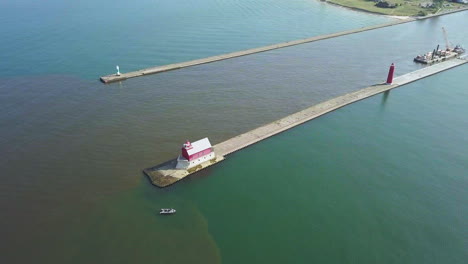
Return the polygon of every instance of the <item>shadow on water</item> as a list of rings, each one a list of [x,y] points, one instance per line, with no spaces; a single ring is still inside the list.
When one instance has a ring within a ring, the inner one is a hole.
[[[390,90],[386,91],[383,94],[381,104],[381,110],[384,110],[386,104],[390,93]]]

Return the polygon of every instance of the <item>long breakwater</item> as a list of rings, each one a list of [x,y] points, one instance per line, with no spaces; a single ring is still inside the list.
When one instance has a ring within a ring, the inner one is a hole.
[[[345,31],[302,39],[256,48],[235,52],[189,61],[148,68],[130,72],[127,73],[113,74],[100,77],[100,79],[104,84],[121,81],[131,78],[149,75],[199,65],[234,58],[268,51],[302,44],[347,35],[368,31],[401,24],[435,17],[468,10],[468,8],[464,8],[448,12],[421,17],[414,17],[383,24]]]
[[[201,165],[197,168],[186,170],[175,169],[176,160],[172,160],[156,166],[142,170],[150,179],[153,184],[160,187],[164,187],[172,184],[182,179],[191,174],[224,160],[227,155],[294,127],[345,106],[364,99],[390,90],[449,69],[468,63],[468,60],[458,58],[436,64],[395,78],[392,84],[378,84],[328,100],[278,120],[255,129],[232,138],[213,146],[214,150],[216,154],[216,158]]]

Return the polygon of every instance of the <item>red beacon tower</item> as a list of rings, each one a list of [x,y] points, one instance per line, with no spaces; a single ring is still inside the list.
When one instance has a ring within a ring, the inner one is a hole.
[[[203,139],[199,140],[192,143],[187,140],[183,145],[181,150],[181,154],[178,156],[177,161],[176,169],[188,169],[193,167],[197,165],[215,158],[215,154],[212,147],[207,137]]]
[[[386,84],[392,84],[393,80],[394,71],[395,67],[394,63],[392,63],[389,69],[387,80]]]

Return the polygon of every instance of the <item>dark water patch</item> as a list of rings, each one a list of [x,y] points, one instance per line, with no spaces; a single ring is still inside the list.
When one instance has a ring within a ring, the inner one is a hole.
[[[170,262],[220,263],[220,256],[215,243],[207,231],[207,222],[191,202],[177,197],[169,193],[161,194],[147,193],[143,198],[140,191],[134,190],[125,194],[121,194],[108,200],[96,211],[87,217],[84,224],[86,232],[80,232],[75,234],[77,244],[82,246],[74,254],[69,256],[71,263],[80,263],[99,260],[123,263],[134,262],[142,262],[152,259],[162,263]],[[159,208],[168,207],[176,207],[179,213],[169,216],[162,216],[158,214]],[[126,254],[116,254],[116,251],[126,251]],[[89,241],[90,235],[94,240]],[[95,219],[102,219],[97,223]],[[81,223],[78,229],[82,229]]]
[[[69,205],[60,209],[61,213],[67,213],[68,222],[59,221],[53,214],[43,223],[39,220],[34,220],[34,227],[24,224],[23,232],[33,234],[28,241],[15,239],[22,236],[18,230],[4,249],[9,249],[3,256],[7,261],[22,262],[32,258],[38,259],[42,262],[56,263],[60,262],[75,263],[93,262],[97,261],[117,263],[140,262],[151,260],[157,260],[162,263],[181,263],[185,262],[206,263],[220,263],[220,255],[217,247],[207,229],[207,223],[194,204],[169,193],[156,194],[147,190],[142,192],[143,189],[153,188],[149,186],[139,186],[138,188],[107,196],[94,204],[83,207],[78,207]],[[162,216],[158,214],[160,208],[169,206],[180,210],[177,214],[170,216]],[[28,255],[18,254],[21,248],[28,248]],[[47,241],[47,243],[37,243],[33,241]]]

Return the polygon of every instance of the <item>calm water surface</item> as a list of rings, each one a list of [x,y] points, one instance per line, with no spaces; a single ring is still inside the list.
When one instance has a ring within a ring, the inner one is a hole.
[[[94,0],[72,1],[46,0],[42,1],[22,0],[5,0],[0,2],[0,35],[7,36],[0,44],[0,76],[18,76],[34,74],[70,74],[89,79],[96,79],[100,76],[114,72],[117,64],[125,72],[152,66],[178,62],[303,38],[391,21],[391,19],[374,15],[367,15],[332,6],[313,0],[295,0],[291,1],[271,0],[240,1],[236,0],[171,1],[167,0],[140,0],[134,1],[112,0]]]
[[[463,66],[344,108],[234,154],[222,163],[166,189],[152,187],[140,170],[174,157],[182,141],[209,136],[213,144],[329,98],[382,81],[391,62],[396,62],[398,75],[421,68],[410,60],[415,54],[431,50],[443,40],[440,28],[445,26],[453,43],[468,43],[468,16],[467,12],[185,69],[109,85],[101,85],[95,79],[118,64],[125,70],[180,61],[389,21],[385,18],[352,12],[313,1],[206,1],[202,3],[153,1],[106,1],[72,3],[48,0],[41,4],[29,1],[1,2],[0,33],[11,37],[0,43],[0,167],[2,171],[0,190],[0,230],[3,237],[0,254],[2,263],[129,263],[154,262],[159,263],[320,262],[343,263],[462,263],[467,257],[467,188],[468,151],[466,109],[468,66]],[[159,217],[156,213],[161,206],[178,208],[177,216]]]

